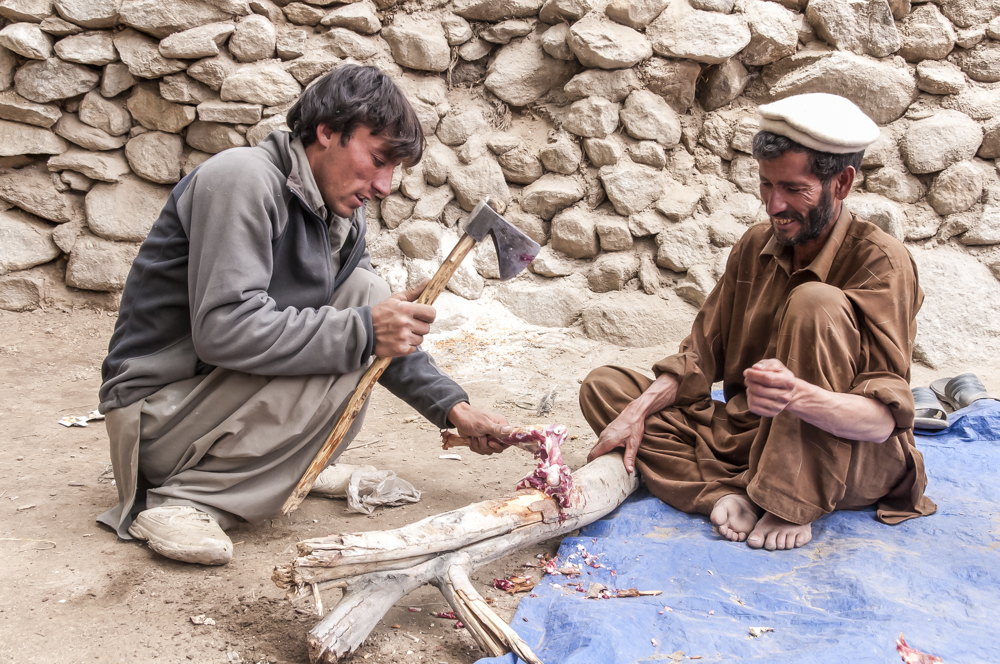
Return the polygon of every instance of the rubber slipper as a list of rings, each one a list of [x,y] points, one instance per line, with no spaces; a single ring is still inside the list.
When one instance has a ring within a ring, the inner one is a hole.
[[[983,399],[995,399],[986,389],[976,375],[971,372],[953,377],[948,377],[937,379],[930,384],[930,388],[938,398],[942,400],[956,410],[966,407],[976,401]]]
[[[932,390],[926,387],[916,387],[911,389],[915,404],[914,429],[937,431],[943,430],[949,426],[947,415],[942,405]]]

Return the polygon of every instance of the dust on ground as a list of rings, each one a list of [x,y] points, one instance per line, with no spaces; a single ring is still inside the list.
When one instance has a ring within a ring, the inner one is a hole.
[[[519,449],[484,458],[463,450],[460,461],[442,460],[438,430],[380,387],[375,390],[364,431],[342,458],[346,463],[365,463],[396,471],[424,492],[420,503],[365,515],[346,511],[346,502],[310,497],[293,515],[230,530],[236,551],[232,563],[220,569],[182,564],[155,555],[140,543],[119,541],[113,533],[95,523],[95,517],[117,502],[111,479],[107,436],[101,421],[82,429],[58,426],[59,417],[84,414],[96,407],[100,368],[116,318],[116,312],[63,307],[22,314],[0,312],[0,584],[0,662],[163,662],[167,663],[308,662],[305,635],[318,620],[308,599],[290,603],[269,578],[274,565],[292,561],[296,541],[333,533],[391,529],[440,512],[507,495],[535,463]],[[455,330],[429,337],[427,345],[443,368],[467,389],[474,404],[500,412],[516,425],[560,421],[570,429],[563,456],[572,468],[581,467],[595,439],[578,408],[577,386],[592,368],[609,363],[648,372],[653,362],[676,349],[677,338],[647,349],[624,349],[586,339],[579,331],[529,327],[510,318],[481,318]],[[467,632],[431,614],[451,609],[436,589],[426,586],[402,598],[349,661],[471,663],[483,656]],[[504,619],[511,620],[519,598],[492,589],[491,579],[523,572],[539,553],[555,551],[557,540],[522,550],[472,575],[473,582]],[[945,371],[914,367],[914,385],[965,370]],[[999,373],[986,367],[975,367],[991,392],[1000,393]],[[555,388],[555,409],[543,418],[534,414],[537,402]],[[215,626],[192,624],[192,615],[213,618]],[[327,610],[337,602],[339,590],[323,597]]]

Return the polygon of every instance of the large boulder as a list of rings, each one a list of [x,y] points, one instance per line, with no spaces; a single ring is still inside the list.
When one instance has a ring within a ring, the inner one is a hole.
[[[72,23],[88,29],[102,29],[115,27],[118,23],[121,0],[55,0],[54,7],[62,18]]]
[[[579,206],[574,206],[561,211],[552,218],[551,237],[551,248],[574,258],[589,258],[597,255],[600,249],[596,228],[597,216],[594,212]]]
[[[1000,285],[983,263],[968,253],[949,247],[939,247],[932,250],[911,249],[918,267],[921,287],[926,297],[917,317],[917,335],[914,348],[915,357],[935,368],[958,367],[973,367],[980,363],[987,366],[994,361],[1000,351],[1000,322],[994,314],[1000,306]]]
[[[630,136],[637,139],[651,139],[666,147],[673,147],[681,141],[681,124],[678,115],[662,97],[647,90],[636,90],[628,96],[620,113],[620,118]]]
[[[78,221],[84,218],[83,204],[80,196],[61,192],[55,185],[52,174],[38,166],[28,166],[23,168],[0,175],[0,198],[36,216],[58,223]]]
[[[220,92],[221,99],[225,101],[241,101],[269,106],[277,106],[297,99],[302,89],[293,76],[276,64],[266,63],[264,64],[245,65],[224,79]]]
[[[531,324],[546,327],[569,327],[579,318],[581,310],[588,300],[585,290],[562,281],[542,284],[530,281],[518,279],[501,285],[497,292],[497,300],[515,315]]]
[[[955,46],[956,34],[952,25],[933,4],[926,4],[916,8],[899,23],[900,43],[899,55],[911,62],[919,62],[929,59],[938,60],[947,56]]]
[[[570,29],[569,46],[580,62],[585,66],[591,68],[616,69],[630,67],[651,56],[653,51],[649,42],[643,34],[623,25],[616,23],[597,13],[592,13],[573,24]]]
[[[976,87],[969,86],[957,94],[946,96],[942,101],[942,106],[948,109],[960,111],[975,120],[984,121],[1000,116],[1000,88]]]
[[[855,103],[876,123],[887,124],[901,117],[919,93],[913,76],[906,67],[897,66],[887,61],[877,61],[847,52],[836,51],[831,53],[818,55],[808,54],[800,58],[801,53],[788,59],[790,69],[771,86],[770,94],[773,99],[780,99],[794,95],[813,92],[827,92],[846,97]]]
[[[912,123],[906,131],[901,146],[904,159],[909,170],[914,173],[931,173],[940,171],[957,162],[970,159],[975,155],[981,144],[983,136],[983,129],[968,116],[957,111],[945,110],[925,119]]]
[[[627,216],[639,212],[654,203],[663,193],[664,178],[661,172],[647,166],[636,164],[627,159],[623,159],[613,166],[606,166],[600,169],[599,176],[608,197],[619,214]]]
[[[274,57],[274,50],[278,36],[273,24],[266,18],[257,14],[251,14],[238,23],[232,37],[229,38],[229,51],[238,62],[254,62]]]
[[[159,43],[159,53],[167,58],[193,59],[217,56],[220,51],[220,47],[235,30],[236,26],[230,22],[208,24],[170,35]]]
[[[52,129],[61,137],[81,147],[91,150],[114,150],[122,147],[127,139],[127,135],[113,136],[102,130],[80,121],[76,114],[64,113]]]
[[[459,16],[470,20],[494,22],[516,18],[525,18],[537,15],[542,6],[544,0],[456,0],[453,4],[453,12]]]
[[[945,16],[960,28],[968,28],[987,23],[1000,15],[1000,5],[994,0],[940,0],[939,4]]]
[[[751,34],[750,42],[743,50],[740,56],[745,65],[760,66],[769,64],[795,53],[798,40],[798,35],[791,12],[775,3],[753,0],[744,5],[744,15]]]
[[[60,251],[52,239],[52,228],[40,220],[19,210],[0,211],[0,274],[25,269],[51,261],[59,256]]]
[[[683,272],[696,265],[706,263],[711,260],[712,254],[708,230],[706,226],[694,220],[690,220],[670,226],[656,236],[658,248],[656,260],[657,265],[676,272]]]
[[[982,194],[985,180],[985,175],[981,166],[971,161],[961,161],[948,167],[936,176],[927,195],[927,201],[939,215],[947,215],[966,211],[978,202]]]
[[[98,291],[120,291],[124,286],[133,262],[138,254],[139,244],[109,241],[92,235],[86,234],[78,239],[74,245],[66,269],[66,282],[70,287]]]
[[[375,34],[381,30],[382,24],[373,8],[364,2],[359,2],[340,6],[326,14],[321,21],[322,25],[349,29],[362,34]],[[446,28],[446,22],[442,20],[442,28]],[[451,17],[459,21],[463,20],[458,17]],[[454,43],[449,38],[449,44]],[[471,29],[468,34],[471,38]],[[469,27],[466,22],[465,27]]]
[[[750,43],[751,33],[743,16],[692,9],[686,0],[672,0],[671,4],[647,27],[646,35],[652,43],[653,50],[660,55],[675,58],[684,58],[710,64],[721,63],[740,52]]]
[[[82,174],[90,179],[105,182],[116,182],[131,171],[130,170],[123,151],[90,151],[72,147],[62,154],[51,157],[48,161],[47,166],[50,171],[56,171],[71,170]]]
[[[626,251],[604,252],[593,263],[587,276],[589,288],[593,291],[599,293],[618,291],[622,290],[627,282],[637,276],[640,264],[640,259],[635,253]]]
[[[926,188],[920,180],[905,169],[897,166],[886,166],[869,173],[865,180],[865,187],[870,192],[878,194],[897,202],[906,203],[915,203],[926,195]]]
[[[64,62],[56,58],[41,61],[31,61],[20,68],[14,76],[15,89],[22,97],[38,103],[47,103],[83,94],[94,88],[100,80],[100,75],[86,66]]]
[[[489,127],[481,110],[477,106],[465,110],[455,109],[441,120],[437,128],[437,137],[443,144],[455,146],[464,144],[470,137],[482,135],[488,131]]]
[[[543,176],[522,190],[520,206],[523,211],[549,220],[557,213],[583,198],[585,193],[584,189],[578,180],[571,177],[550,173]]]
[[[885,232],[901,241],[904,239],[907,222],[905,214],[900,206],[894,202],[877,194],[871,193],[858,194],[856,193],[849,196],[846,200],[846,204],[849,210],[880,227]]]
[[[676,112],[683,114],[690,108],[694,101],[696,93],[696,85],[701,73],[701,66],[696,62],[689,60],[666,59],[654,57],[643,63],[642,69],[646,82],[647,89],[663,97]]]
[[[99,129],[113,136],[119,136],[128,132],[131,127],[131,117],[124,102],[119,100],[110,100],[99,94],[95,89],[86,94],[80,102],[79,109],[79,118],[83,122]]]
[[[0,156],[12,156],[28,154],[58,154],[68,149],[68,145],[62,138],[45,128],[0,119]]]
[[[187,67],[187,63],[177,59],[164,57],[160,52],[158,43],[147,36],[131,29],[127,29],[115,34],[113,41],[121,59],[132,75],[140,78],[153,79],[182,71]]]
[[[466,164],[460,164],[449,174],[449,183],[454,191],[457,200],[464,210],[471,211],[480,201],[495,198],[505,203],[510,200],[510,192],[505,180],[501,166],[490,156],[484,155]]]
[[[144,84],[135,87],[127,102],[127,108],[135,120],[148,129],[173,133],[178,133],[193,122],[196,117],[196,110],[194,106],[178,104],[164,100],[158,93],[158,88],[153,84]]]
[[[599,97],[589,97],[572,103],[563,121],[564,129],[578,136],[603,138],[618,128],[620,105]]]
[[[154,131],[150,131],[129,140],[125,147],[125,155],[132,170],[141,177],[152,182],[163,184],[171,184],[179,181],[181,174],[181,163],[183,154],[184,142],[180,135]]]
[[[669,305],[661,297],[635,292],[631,293],[612,293],[601,298],[583,308],[582,317],[585,331],[591,339],[626,347],[645,347],[654,346],[682,339],[689,330],[697,310],[684,303],[675,301]]]
[[[563,60],[554,59],[546,53],[542,47],[541,39],[535,32],[525,38],[517,39],[500,49],[490,63],[484,85],[498,97],[512,106],[524,106],[535,101],[557,84],[562,82],[572,74],[573,69],[571,64]]]
[[[806,12],[807,18],[820,38],[836,48],[860,54],[867,54],[876,57],[886,57],[897,51],[900,46],[900,38],[887,0],[810,0]]]
[[[743,91],[750,79],[750,74],[740,61],[734,57],[721,64],[708,67],[699,91],[698,99],[706,111],[712,111],[727,105],[738,97]]]
[[[188,145],[200,151],[210,154],[215,154],[231,148],[247,146],[246,137],[229,125],[213,122],[196,121],[188,127],[185,139]]]
[[[615,70],[589,69],[575,75],[565,84],[563,91],[569,99],[574,101],[592,96],[601,97],[613,102],[621,102],[634,90],[639,89],[642,85],[634,69],[629,68]]]
[[[967,84],[965,75],[958,66],[946,61],[925,60],[917,65],[916,70],[918,88],[922,91],[937,95],[951,95],[959,93],[966,88]]]
[[[973,80],[990,83],[1000,81],[1000,44],[991,41],[982,43],[977,46],[962,53],[956,58],[960,67]]]
[[[118,60],[118,55],[114,46],[111,33],[104,31],[89,31],[78,35],[66,37],[55,44],[56,55],[62,60],[82,64],[101,66]]]
[[[88,225],[93,232],[106,239],[119,241],[140,242],[144,240],[172,191],[172,187],[151,183],[130,174],[115,184],[100,183],[95,185],[86,196],[86,208]]]
[[[644,30],[669,4],[670,0],[612,0],[605,9],[605,13],[610,19],[636,30]]]
[[[8,89],[0,93],[0,119],[29,124],[45,128],[51,127],[60,117],[62,113],[58,106],[51,104],[39,104],[23,98],[13,90]]]
[[[219,8],[220,2],[206,2],[202,0],[172,0],[165,2],[158,0],[122,0],[119,10],[119,18],[121,23],[161,39],[178,32],[209,23],[230,19],[232,14]]]
[[[32,23],[13,23],[0,30],[0,45],[26,58],[40,60],[44,60],[53,56],[53,38],[40,30],[38,26]]]
[[[397,14],[392,25],[383,29],[380,34],[390,47],[394,60],[400,65],[413,69],[440,72],[448,68],[451,58],[451,49],[440,21],[432,18],[419,18],[411,15]]]
[[[0,309],[19,312],[36,310],[41,306],[44,295],[44,284],[42,280],[20,275],[11,275],[0,278]]]

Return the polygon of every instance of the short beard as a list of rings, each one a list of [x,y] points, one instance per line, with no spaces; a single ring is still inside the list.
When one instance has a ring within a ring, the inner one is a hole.
[[[823,185],[821,197],[815,206],[809,210],[805,218],[790,209],[786,210],[780,218],[793,220],[802,223],[802,229],[792,237],[785,238],[775,234],[775,241],[784,246],[796,246],[805,244],[819,238],[833,217],[832,187],[828,184]],[[772,224],[776,218],[772,217]]]

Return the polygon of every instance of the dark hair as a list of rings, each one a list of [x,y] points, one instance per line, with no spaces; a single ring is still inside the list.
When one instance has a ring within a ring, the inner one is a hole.
[[[287,123],[294,137],[299,138],[307,146],[315,142],[318,125],[322,123],[341,134],[340,144],[346,145],[359,125],[365,125],[371,132],[388,139],[388,157],[410,165],[418,163],[422,157],[424,138],[421,126],[416,113],[399,88],[388,76],[375,67],[345,64],[328,73],[306,89],[287,114]]]
[[[753,138],[753,157],[760,161],[765,161],[778,158],[790,151],[807,154],[809,158],[810,170],[821,182],[824,186],[849,166],[853,166],[856,172],[860,170],[865,150],[853,153],[839,154],[818,151],[802,145],[784,136],[767,131],[759,131]]]

